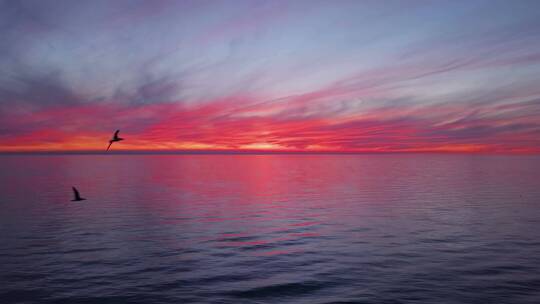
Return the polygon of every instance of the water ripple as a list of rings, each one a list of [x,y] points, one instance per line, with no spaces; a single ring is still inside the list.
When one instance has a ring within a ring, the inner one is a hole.
[[[193,156],[57,156],[52,164],[48,159],[23,156],[1,157],[0,210],[0,303],[248,303],[307,303],[311,304],[366,303],[513,303],[537,304],[540,297],[540,244],[537,233],[540,229],[540,194],[537,183],[540,178],[540,157],[474,157],[454,155],[367,155],[298,157],[283,155],[253,156]],[[77,184],[90,199],[83,204],[69,203],[71,183]],[[19,185],[35,185],[32,189],[8,187],[6,181]],[[94,166],[107,167],[107,174],[98,176]],[[48,178],[32,172],[59,172]],[[257,170],[262,164],[271,171]]]

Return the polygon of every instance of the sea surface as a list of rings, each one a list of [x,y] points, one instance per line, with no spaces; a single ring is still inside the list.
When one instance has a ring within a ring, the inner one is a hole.
[[[386,154],[378,155],[0,155],[0,303],[394,303],[494,303],[540,303],[540,157],[430,154]],[[71,186],[76,186],[86,201],[73,203]]]

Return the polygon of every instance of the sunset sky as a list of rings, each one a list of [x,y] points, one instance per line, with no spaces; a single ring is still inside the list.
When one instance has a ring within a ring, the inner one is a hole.
[[[0,1],[0,151],[104,150],[114,130],[119,129],[126,140],[113,146],[113,150],[266,150],[372,152],[400,152],[407,151],[540,153],[540,1],[160,1]]]

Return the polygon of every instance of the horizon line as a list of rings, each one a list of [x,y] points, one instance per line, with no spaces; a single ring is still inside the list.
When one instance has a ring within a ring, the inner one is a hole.
[[[526,151],[438,151],[434,150],[416,151],[413,150],[409,151],[323,151],[287,150],[195,150],[190,149],[186,150],[120,150],[112,151],[90,150],[39,150],[31,151],[27,150],[15,151],[0,151],[0,155],[287,155],[350,155],[361,154],[365,155],[370,154],[459,154],[482,155],[540,155],[540,152]]]

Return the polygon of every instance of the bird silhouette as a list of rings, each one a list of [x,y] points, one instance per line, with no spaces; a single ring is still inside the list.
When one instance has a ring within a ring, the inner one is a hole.
[[[73,201],[81,201],[86,200],[86,198],[82,198],[79,193],[77,189],[74,187],[72,187],[74,195],[74,199],[70,200]]]
[[[125,139],[118,137],[118,134],[120,130],[116,130],[116,132],[114,134],[112,139],[110,140],[109,141],[109,146],[108,146],[106,151],[108,151],[110,148],[113,142],[117,142]]]

